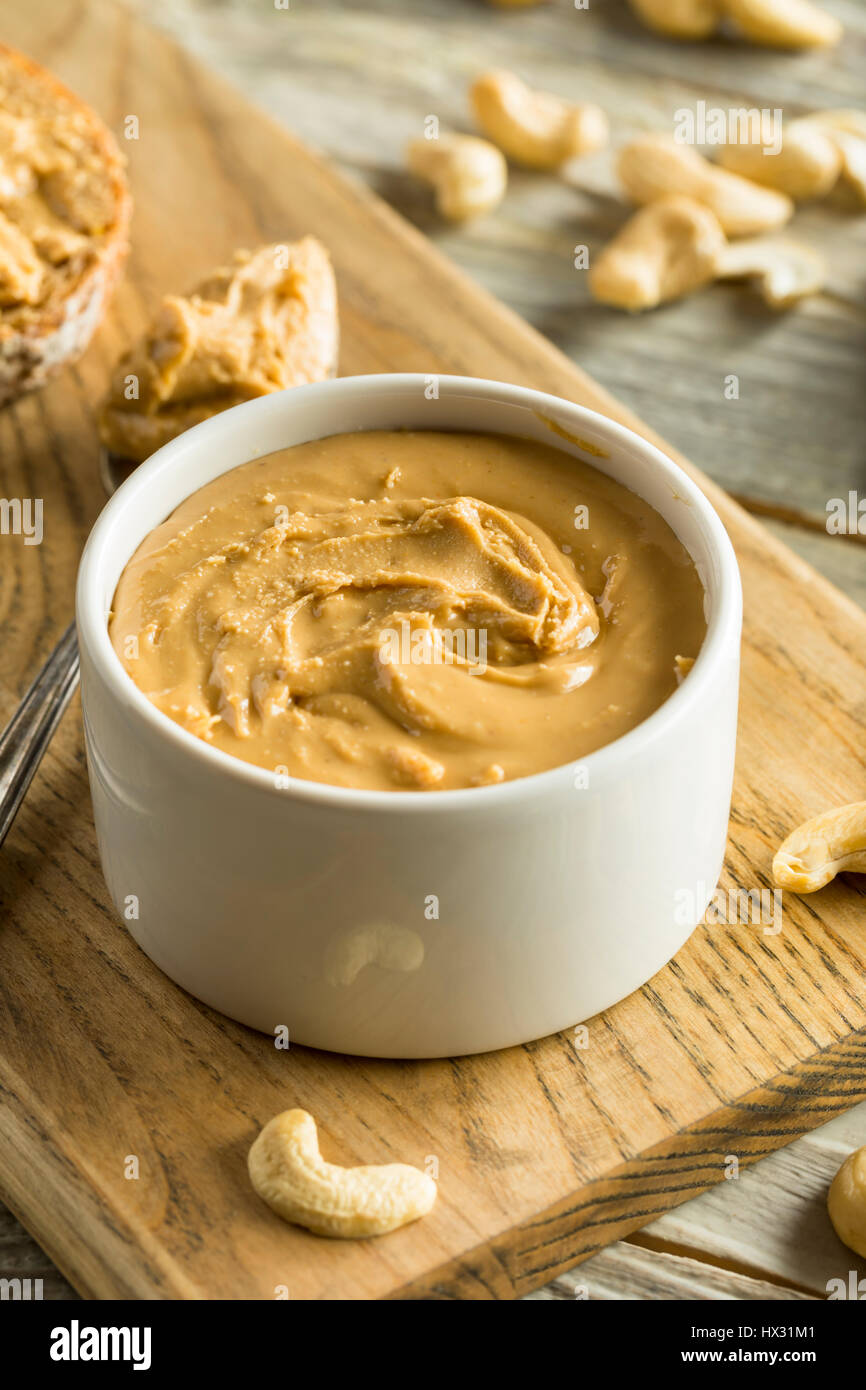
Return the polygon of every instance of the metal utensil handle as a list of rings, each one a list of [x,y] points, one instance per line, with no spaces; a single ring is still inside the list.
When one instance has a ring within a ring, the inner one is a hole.
[[[4,840],[51,738],[78,682],[79,674],[79,657],[75,626],[71,623],[24,697],[16,713],[0,737],[0,846]]]

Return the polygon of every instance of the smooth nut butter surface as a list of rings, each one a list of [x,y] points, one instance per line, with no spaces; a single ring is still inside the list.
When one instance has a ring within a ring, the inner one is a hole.
[[[335,436],[280,451],[233,470],[194,494],[143,542],[120,577],[110,621],[110,637],[126,671],[154,704],[179,724],[224,751],[283,776],[378,790],[466,788],[524,776],[581,758],[638,725],[672,693],[682,675],[677,659],[696,657],[705,633],[702,586],[684,547],[649,505],[584,462],[531,440],[471,434],[373,431]]]

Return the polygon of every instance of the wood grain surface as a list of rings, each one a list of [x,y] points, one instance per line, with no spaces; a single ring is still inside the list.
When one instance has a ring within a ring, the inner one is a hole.
[[[858,1258],[837,1238],[827,1216],[827,1187],[848,1153],[866,1142],[866,1104],[861,1104],[736,1174],[729,1170],[728,1179],[653,1221],[641,1231],[611,1245],[525,1298],[533,1300],[595,1299],[714,1300],[776,1300],[790,1296],[825,1298],[834,1279],[849,1283],[852,1268],[858,1280],[866,1278],[866,1258]],[[0,1209],[0,1278],[30,1280],[46,1300],[76,1299],[74,1290],[10,1212]]]
[[[116,923],[103,887],[92,832],[77,710],[66,718],[3,853],[0,993],[5,1021],[1,1065],[0,1192],[79,1291],[96,1297],[271,1298],[284,1286],[292,1298],[509,1297],[536,1289],[581,1258],[721,1179],[731,1153],[746,1165],[866,1096],[863,896],[857,880],[836,883],[812,899],[785,898],[783,931],[773,937],[752,926],[699,928],[674,963],[637,994],[589,1024],[589,1047],[577,1050],[569,1033],[496,1055],[428,1063],[369,1062],[293,1048],[287,1053],[196,1003],[161,976]],[[139,115],[141,138],[128,147],[136,208],[131,268],[106,323],[79,368],[0,417],[3,494],[44,497],[45,542],[28,549],[4,537],[0,575],[0,690],[6,714],[69,615],[77,555],[100,502],[92,412],[110,365],[161,290],[185,286],[237,245],[315,232],[331,247],[338,270],[344,339],[340,371],[447,370],[539,386],[604,411],[656,437],[539,336],[468,282],[392,212],[312,158],[217,80],[122,11],[90,1],[23,8],[3,0],[3,35],[53,67],[119,130],[126,113]],[[866,617],[705,480],[738,549],[746,597],[741,733],[726,882],[750,889],[767,885],[771,851],[790,826],[829,803],[864,796]],[[245,1179],[245,1153],[260,1124],[293,1103],[318,1115],[326,1156],[341,1162],[439,1159],[440,1199],[431,1218],[378,1242],[330,1244],[283,1225],[258,1202]],[[139,1159],[139,1179],[123,1176],[128,1155]]]

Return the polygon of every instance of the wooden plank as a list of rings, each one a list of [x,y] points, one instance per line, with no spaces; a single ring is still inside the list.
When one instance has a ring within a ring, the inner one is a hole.
[[[836,1235],[828,1217],[826,1201],[829,1185],[848,1153],[866,1143],[866,1105],[862,1105],[770,1156],[735,1180],[722,1183],[678,1210],[653,1221],[636,1239],[655,1250],[693,1255],[769,1281],[781,1281],[825,1299],[832,1280],[849,1280],[850,1271],[856,1271],[858,1279],[866,1278],[866,1260],[845,1247]],[[588,1271],[595,1261],[583,1267]]]
[[[862,607],[866,608],[866,545],[843,541],[840,537],[823,534],[770,518],[761,518],[769,532],[792,549],[808,564],[818,570],[834,584]]]
[[[32,1298],[49,1301],[74,1300],[78,1298],[76,1292],[8,1210],[0,1208],[0,1279],[10,1280],[10,1288],[15,1289],[14,1280],[21,1281],[20,1293],[23,1297],[28,1291],[26,1281],[30,1280],[29,1293]]]
[[[866,1279],[866,1262],[841,1244],[832,1229],[826,1209],[826,1189],[844,1157],[866,1140],[866,1103],[846,1113],[744,1171],[740,1181],[723,1182],[653,1222],[632,1240],[640,1241],[639,1254],[624,1241],[612,1245],[527,1299],[622,1298],[697,1298],[776,1299],[790,1297],[791,1290],[826,1298],[831,1279],[849,1280],[851,1268]],[[11,1214],[0,1209],[0,1278],[41,1280],[43,1297],[48,1300],[77,1298],[74,1290]],[[671,1264],[665,1262],[671,1254],[680,1257]]]
[[[860,1278],[866,1277],[866,1262],[844,1247],[835,1235],[826,1210],[826,1189],[846,1154],[866,1141],[866,1107],[864,1103],[743,1171],[741,1181],[723,1182],[655,1221],[634,1237],[647,1259],[636,1262],[634,1249],[619,1241],[527,1299],[563,1299],[608,1297],[665,1299],[685,1297],[776,1298],[798,1289],[819,1298],[826,1297],[830,1279],[848,1279],[852,1267]],[[44,1299],[76,1299],[77,1294],[13,1216],[0,1208],[0,1278],[42,1280]],[[668,1267],[665,1255],[680,1255],[680,1262]]]
[[[61,729],[5,850],[0,986],[10,1026],[0,1065],[5,1117],[0,1138],[2,1194],[75,1284],[89,1296],[270,1297],[285,1283],[294,1297],[506,1297],[531,1291],[571,1263],[720,1179],[731,1150],[746,1164],[866,1096],[866,1013],[861,895],[839,882],[812,901],[785,900],[784,930],[774,937],[750,927],[704,928],[648,987],[590,1024],[588,1050],[576,1052],[568,1034],[492,1056],[426,1063],[367,1062],[294,1049],[287,1053],[197,1004],[165,981],[114,921],[101,880],[90,822],[77,715],[73,709]],[[481,374],[544,387],[636,424],[628,413],[545,342],[467,281],[392,213],[318,163],[216,80],[122,13],[92,2],[25,10],[4,0],[5,34],[53,66],[117,126],[128,112],[138,114],[143,138],[128,152],[137,206],[130,273],[107,325],[77,371],[0,417],[0,454],[5,494],[45,498],[46,544],[4,550],[2,602],[8,638],[0,655],[0,689],[7,707],[67,617],[78,546],[98,504],[92,410],[120,341],[136,329],[157,290],[186,284],[237,244],[315,231],[330,245],[337,265],[344,324],[343,372],[401,369]],[[772,847],[790,825],[827,802],[862,795],[866,618],[706,481],[739,551],[746,593],[742,726],[727,880],[749,887],[766,883]],[[340,1161],[440,1158],[440,1199],[432,1217],[376,1243],[326,1243],[277,1222],[248,1189],[244,1154],[260,1123],[289,1104],[306,1104],[320,1119],[328,1154]],[[141,1179],[123,1178],[127,1154],[140,1157]]]
[[[770,1282],[751,1278],[693,1259],[619,1243],[600,1253],[574,1271],[555,1280],[546,1290],[528,1296],[527,1301],[570,1300],[632,1301],[636,1300],[695,1301],[810,1301],[811,1296]]]

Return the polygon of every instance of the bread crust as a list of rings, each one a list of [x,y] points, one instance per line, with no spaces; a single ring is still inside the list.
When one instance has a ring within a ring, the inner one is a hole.
[[[83,122],[86,137],[104,169],[114,206],[114,219],[102,237],[92,239],[96,244],[93,257],[63,297],[49,301],[24,327],[12,324],[0,309],[0,407],[44,385],[61,367],[75,360],[84,351],[99,324],[126,259],[132,204],[122,157],[111,132],[95,112],[46,69],[7,45],[0,44],[0,63],[9,64],[61,105],[71,106]]]

